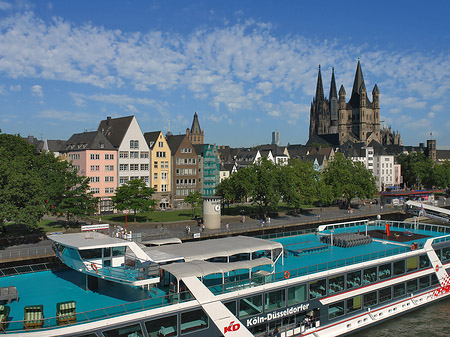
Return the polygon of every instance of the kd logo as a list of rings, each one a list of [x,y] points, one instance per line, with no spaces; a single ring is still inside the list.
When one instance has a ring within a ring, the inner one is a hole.
[[[234,324],[233,325],[234,321],[231,321],[229,325],[224,328],[224,334],[228,332],[232,332],[236,331],[240,329],[240,324],[238,323]]]

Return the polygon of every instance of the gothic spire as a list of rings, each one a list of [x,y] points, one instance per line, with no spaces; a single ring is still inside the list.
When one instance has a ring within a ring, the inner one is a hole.
[[[336,97],[337,99],[337,92],[335,79],[334,70],[334,66],[332,69],[332,75],[330,89],[329,99]]]
[[[364,80],[361,68],[360,60],[358,58],[358,62],[355,77],[352,91],[352,95],[354,93],[358,94],[361,87],[362,86],[365,88]]]
[[[318,77],[317,80],[316,93],[315,97],[316,101],[321,102],[319,101],[324,101],[324,93],[322,80],[321,71],[321,66],[319,65]]]
[[[197,113],[195,112],[193,121],[190,132],[192,133],[190,134],[201,134],[201,129],[199,124],[198,117]]]

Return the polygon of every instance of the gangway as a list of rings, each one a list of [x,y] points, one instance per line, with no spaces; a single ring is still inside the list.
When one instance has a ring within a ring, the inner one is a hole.
[[[407,208],[406,212],[419,216],[424,216],[432,219],[437,220],[448,223],[450,222],[450,210],[440,207],[438,207],[419,202],[410,200],[409,199],[406,203]]]
[[[213,322],[224,336],[229,337],[236,336],[241,337],[254,337],[248,330],[225,306],[220,300],[215,299],[215,295],[195,276],[190,276],[181,279],[194,297],[199,303]]]

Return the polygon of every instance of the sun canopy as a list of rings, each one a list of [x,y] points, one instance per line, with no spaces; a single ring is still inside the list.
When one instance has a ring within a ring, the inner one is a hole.
[[[192,276],[198,277],[202,277],[213,274],[223,274],[234,270],[247,269],[251,269],[259,266],[272,264],[272,259],[262,257],[254,260],[249,260],[230,263],[216,263],[196,260],[183,263],[174,263],[162,266],[160,267],[179,279]]]
[[[148,247],[143,249],[153,260],[153,256],[158,255],[167,254],[167,256],[171,256],[184,257],[185,262],[205,260],[216,257],[228,257],[238,254],[247,253],[251,254],[252,252],[280,249],[283,247],[281,243],[252,237],[240,236],[217,239],[213,239],[202,241],[189,242],[181,244],[155,247]]]

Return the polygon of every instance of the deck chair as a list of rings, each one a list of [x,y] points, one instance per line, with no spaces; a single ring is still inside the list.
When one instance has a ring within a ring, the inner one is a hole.
[[[76,302],[74,301],[66,301],[68,302],[63,302],[57,303],[57,324],[59,325],[63,325],[73,323],[77,321],[76,308]]]
[[[42,328],[43,326],[44,321],[43,312],[43,305],[33,305],[29,306],[24,307],[24,319],[23,323],[24,329],[29,329]]]
[[[14,286],[9,286],[8,289],[8,299],[9,299],[8,303],[9,303],[13,300],[19,301],[18,300],[18,292],[16,287]]]
[[[4,330],[5,328],[6,323],[9,315],[10,310],[10,306],[0,305],[0,330]]]

